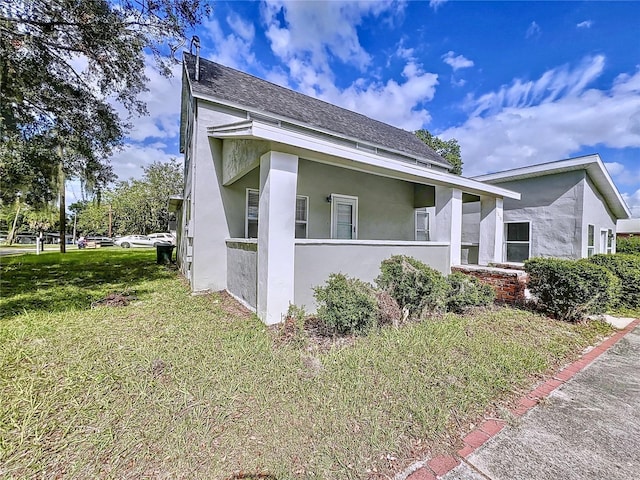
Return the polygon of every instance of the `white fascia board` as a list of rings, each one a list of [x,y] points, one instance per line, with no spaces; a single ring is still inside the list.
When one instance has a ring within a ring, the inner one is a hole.
[[[476,181],[500,183],[514,181],[579,170],[585,170],[604,197],[609,206],[619,219],[630,218],[631,213],[610,176],[599,155],[592,154],[590,155],[540,164],[473,177]]]
[[[339,138],[356,143],[369,143],[355,137],[351,137],[347,135],[339,134],[335,132],[300,122],[293,119],[257,109],[253,109],[238,103],[220,99],[200,92],[195,92],[190,88],[193,96],[206,101],[219,104],[223,106],[247,112],[249,118],[252,113],[266,118],[273,119],[274,122],[284,122],[308,130],[317,132],[321,134]],[[451,165],[433,160],[416,156],[380,145],[372,145],[370,146],[401,156],[436,165],[443,168],[451,168]]]
[[[253,138],[275,142],[355,162],[361,165],[356,170],[371,173],[375,169],[382,170],[387,177],[419,183],[457,188],[465,192],[475,194],[520,199],[520,193],[452,174],[417,166],[385,158],[370,152],[363,151],[302,133],[283,129],[276,125],[268,124],[252,120],[251,134]],[[210,135],[218,137],[214,130],[222,127],[208,128]],[[235,137],[233,133],[225,133],[220,137],[227,138]],[[245,138],[247,133],[245,130],[242,134]]]

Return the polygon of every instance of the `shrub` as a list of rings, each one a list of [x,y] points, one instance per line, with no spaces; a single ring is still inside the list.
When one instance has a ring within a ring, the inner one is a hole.
[[[318,305],[318,316],[321,321],[338,333],[343,334],[361,331],[375,324],[377,319],[377,301],[374,288],[368,283],[340,274],[331,274],[325,286],[314,287],[314,296]]]
[[[486,306],[492,304],[496,296],[494,288],[492,286],[480,281],[475,277],[458,272],[454,272],[447,277],[447,281],[450,287],[449,294],[447,301],[447,310],[458,313],[462,313],[470,308],[478,306]]]
[[[525,262],[525,269],[529,275],[528,286],[532,294],[538,298],[538,306],[549,315],[562,320],[573,321],[580,320],[589,314],[602,313],[615,303],[619,290],[619,280],[610,271],[603,267],[584,260],[566,260],[547,258],[533,258]]]
[[[618,237],[616,240],[616,251],[619,253],[624,253],[631,254],[640,255],[640,236],[632,236],[630,237]]]
[[[590,262],[604,267],[613,273],[620,281],[621,288],[620,295],[617,302],[619,306],[634,308],[640,307],[640,256],[637,255],[616,253],[612,255],[599,254],[589,258]]]
[[[389,293],[398,303],[401,308],[407,308],[412,317],[420,316],[424,313],[444,310],[448,288],[447,280],[440,273],[420,261],[408,256],[397,255],[383,261],[381,265],[381,273],[375,280],[378,286]]]

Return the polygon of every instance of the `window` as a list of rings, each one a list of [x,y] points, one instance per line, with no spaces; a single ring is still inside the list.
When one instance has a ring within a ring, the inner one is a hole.
[[[513,223],[505,223],[505,250],[504,255],[506,262],[512,262],[521,263],[528,259],[530,255],[530,222],[515,222]]]
[[[426,208],[419,208],[415,210],[415,241],[430,241],[429,222],[429,214]]]
[[[246,210],[245,238],[257,238],[258,234],[258,222],[259,200],[259,190],[247,189]]]
[[[588,234],[587,253],[587,257],[592,257],[595,253],[595,226],[590,224],[588,226]]]
[[[245,238],[257,238],[258,234],[259,193],[259,190],[251,189],[247,189],[246,202],[246,211]],[[308,218],[308,197],[304,196],[296,196],[295,227],[295,238],[307,238]]]
[[[338,239],[357,239],[357,223],[358,197],[331,194],[331,212],[332,217],[331,232],[331,238]]]
[[[295,229],[295,238],[307,238],[308,232],[307,228],[308,220],[308,197],[304,196],[296,196]]]
[[[607,253],[612,255],[613,251],[614,237],[613,232],[610,228],[607,232],[608,233],[607,242]]]

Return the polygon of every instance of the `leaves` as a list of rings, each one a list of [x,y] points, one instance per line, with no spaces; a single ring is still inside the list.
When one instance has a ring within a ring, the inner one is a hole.
[[[429,131],[422,129],[414,132],[417,137],[449,162],[452,166],[451,173],[458,175],[462,175],[462,163],[460,147],[456,139],[451,139],[446,141],[434,136]]]
[[[17,192],[32,196],[32,201],[45,202],[52,198],[55,187],[49,171],[52,163],[57,163],[52,146],[61,145],[65,148],[64,168],[66,175],[83,178],[91,185],[101,188],[113,179],[107,158],[120,144],[129,127],[128,118],[123,118],[114,107],[114,103],[122,106],[126,116],[144,115],[147,109],[138,95],[146,90],[147,78],[144,73],[145,55],[150,53],[163,74],[168,75],[171,59],[162,55],[169,52],[166,43],[184,38],[186,31],[211,11],[208,0],[32,0],[28,2],[3,2],[0,12],[0,170],[3,178],[2,200],[12,200]]]

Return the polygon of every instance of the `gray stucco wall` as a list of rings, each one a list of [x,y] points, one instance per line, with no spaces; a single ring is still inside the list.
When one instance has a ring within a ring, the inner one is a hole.
[[[382,177],[301,159],[299,163],[299,172],[297,194],[309,197],[309,215],[308,238],[327,239],[331,236],[331,205],[326,198],[332,193],[358,197],[358,239],[375,240],[415,240],[414,201],[414,187],[412,183]]]
[[[331,234],[331,204],[326,199],[331,193],[358,196],[358,239],[373,240],[415,240],[414,195],[414,185],[411,183],[331,166],[303,159],[299,159],[297,195],[308,196],[309,205],[308,238],[329,239]],[[259,185],[259,166],[231,185],[224,188],[225,206],[231,238],[243,238],[245,234],[245,205],[247,188],[258,189]]]
[[[381,262],[393,255],[409,255],[427,264],[444,274],[448,274],[450,270],[449,263],[449,246],[445,244],[419,245],[385,245],[383,241],[379,244],[363,244],[357,241],[351,244],[341,243],[319,243],[308,244],[297,242],[295,248],[295,305],[304,306],[307,312],[314,312],[316,308],[315,301],[313,297],[313,287],[323,285],[331,273],[343,273],[371,283],[379,275]]]
[[[257,302],[257,243],[253,242],[251,243],[227,241],[227,290],[253,308],[256,308]]]
[[[574,171],[509,182],[491,182],[501,187],[521,193],[521,200],[504,199],[504,222],[531,222],[531,257],[542,256],[551,256],[561,258],[580,258],[582,254],[583,192],[586,171]]]
[[[582,256],[586,258],[587,254],[588,225],[591,224],[595,226],[595,249],[596,253],[601,252],[600,233],[600,229],[612,229],[614,237],[614,252],[615,250],[616,219],[612,212],[608,208],[602,196],[588,176],[586,176],[584,183],[584,211],[582,229]]]
[[[215,109],[205,102],[197,101],[193,139],[194,145],[190,168],[191,186],[191,200],[192,230],[193,240],[192,244],[193,260],[191,267],[191,288],[195,291],[227,289],[227,251],[225,241],[230,235],[225,215],[226,207],[225,191],[222,185],[222,141],[209,138],[207,132],[209,126],[231,123],[243,118],[231,111]]]

